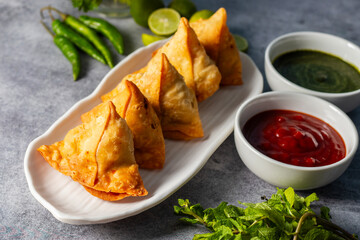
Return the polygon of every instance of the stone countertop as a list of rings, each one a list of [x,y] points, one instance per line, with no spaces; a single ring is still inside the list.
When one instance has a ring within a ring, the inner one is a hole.
[[[39,23],[40,18],[39,9],[49,4],[68,13],[77,16],[81,14],[71,7],[71,1],[40,0],[34,1],[18,0],[10,1],[0,0],[0,100],[2,104],[0,108],[0,194],[0,239],[177,239],[191,239],[194,234],[207,232],[204,227],[184,225],[178,221],[179,217],[172,214],[178,198],[188,198],[193,203],[200,203],[205,207],[216,207],[222,200],[236,205],[238,200],[245,202],[259,202],[262,195],[269,196],[276,191],[275,187],[258,178],[244,166],[236,151],[233,136],[231,134],[210,158],[202,170],[180,189],[160,204],[140,214],[113,223],[94,225],[71,225],[60,222],[31,195],[24,174],[24,157],[27,146],[35,138],[42,134],[74,104],[91,93],[110,69],[81,53],[82,64],[81,77],[77,82],[72,81],[71,69],[69,64],[54,45],[51,38]],[[222,6],[226,8],[228,13],[228,25],[231,32],[245,36],[250,44],[248,54],[254,61],[264,76],[264,52],[268,43],[277,36],[294,31],[319,31],[337,35],[360,45],[359,0],[338,1],[334,0],[323,1],[265,0],[244,1],[224,0],[199,1],[196,2],[198,9],[216,9]],[[352,233],[360,234],[360,155],[358,151],[350,167],[339,179],[327,186],[314,190],[321,200],[316,205],[325,205],[330,208],[333,221]],[[126,48],[124,57],[117,55],[116,62],[120,61],[134,50],[142,46],[141,33],[150,31],[135,24],[131,18],[110,20],[124,35]],[[360,122],[360,107],[348,114],[359,130]],[[299,191],[299,195],[307,195],[314,191]],[[265,92],[270,89],[265,81]]]

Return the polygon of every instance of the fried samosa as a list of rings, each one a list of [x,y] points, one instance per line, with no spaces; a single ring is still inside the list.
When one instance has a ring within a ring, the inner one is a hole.
[[[49,146],[45,145],[40,146],[38,150],[44,158],[52,167],[83,185],[90,193],[102,199],[114,201],[129,196],[142,196],[147,195],[147,190],[145,189],[135,161],[132,134],[124,119],[119,116],[112,102],[107,102],[99,105],[91,110],[84,122],[67,133],[64,139]]]
[[[197,100],[200,102],[211,96],[218,90],[221,79],[221,75],[218,68],[216,66],[206,53],[204,48],[200,43],[195,33],[189,24],[186,18],[181,18],[177,31],[171,39],[163,46],[154,53],[155,55],[165,53],[171,63],[182,76],[183,76],[187,86],[195,92]]]
[[[206,52],[215,63],[219,69],[222,76],[221,85],[242,85],[242,65],[239,53],[235,41],[226,24],[227,18],[226,9],[221,8],[213,14],[209,19],[200,19],[190,24],[197,36],[200,42],[205,48]]]
[[[134,83],[124,79],[117,87],[107,94],[101,97],[104,102],[109,101],[113,102],[119,115],[126,120],[127,123],[133,134],[134,139],[135,159],[140,168],[155,169],[159,169],[163,168],[165,160],[165,146],[164,139],[159,119],[156,113],[148,101]],[[86,118],[87,116],[83,114],[82,119]]]
[[[165,138],[183,140],[190,140],[190,139],[203,137],[203,131],[198,109],[198,104],[194,92],[186,86],[183,78],[171,64],[165,54],[156,54],[150,61],[147,66],[147,70],[141,78],[133,80],[148,100],[158,115],[160,120],[163,133]]]

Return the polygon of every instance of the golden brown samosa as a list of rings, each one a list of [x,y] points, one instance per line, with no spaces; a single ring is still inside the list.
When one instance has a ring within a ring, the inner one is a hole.
[[[193,91],[187,87],[182,76],[178,72],[170,63],[165,54],[156,54],[147,65],[147,70],[141,78],[137,79],[133,79],[133,81],[139,88],[151,104],[158,115],[160,120],[163,133],[165,138],[184,140],[203,137],[203,131],[198,109],[196,97]]]
[[[190,24],[190,25],[194,30],[201,43],[212,60],[214,60],[220,71],[222,76],[221,85],[242,85],[242,65],[239,53],[235,41],[226,24],[227,18],[226,9],[221,8],[213,14],[209,19],[201,19]]]
[[[177,31],[171,39],[163,46],[155,52],[155,55],[165,53],[170,62],[183,77],[188,87],[194,91],[199,102],[204,100],[213,95],[218,90],[221,79],[221,75],[218,68],[216,66],[206,53],[204,48],[200,43],[195,33],[191,28],[186,18],[181,18]]]
[[[134,83],[124,79],[117,87],[107,94],[101,97],[104,102],[109,101],[113,102],[119,115],[126,120],[127,123],[133,134],[134,139],[135,159],[140,168],[155,169],[163,168],[165,160],[165,146],[164,139],[159,119],[151,105]],[[82,115],[82,119],[87,117],[86,115]]]
[[[132,134],[124,119],[118,115],[112,102],[107,102],[99,105],[92,110],[85,122],[69,131],[66,135],[63,141],[57,142],[49,146],[45,145],[40,146],[38,150],[47,162],[57,170],[83,185],[87,190],[91,188],[92,194],[105,200],[118,200],[128,196],[142,196],[147,195],[147,191],[144,187],[141,177],[138,171],[138,166],[135,161]]]

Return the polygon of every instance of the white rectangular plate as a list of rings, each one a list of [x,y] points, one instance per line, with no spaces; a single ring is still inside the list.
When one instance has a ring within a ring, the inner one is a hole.
[[[223,87],[210,98],[198,105],[205,135],[202,139],[190,141],[176,141],[166,140],[166,161],[163,169],[154,171],[146,170],[140,170],[144,184],[149,193],[146,197],[129,197],[117,202],[107,202],[92,196],[79,184],[68,177],[56,171],[43,159],[36,149],[43,144],[49,145],[57,141],[62,140],[68,131],[81,123],[80,116],[101,102],[100,97],[114,88],[124,76],[137,70],[146,64],[149,60],[153,51],[165,43],[161,41],[137,50],[122,61],[107,74],[92,94],[77,103],[60,118],[43,134],[30,143],[26,152],[24,163],[25,174],[32,195],[60,221],[72,224],[92,224],[109,222],[125,218],[142,212],[160,203],[176,191],[194,176],[204,165],[213,153],[230,134],[233,130],[235,113],[238,108],[245,100],[262,92],[263,88],[263,79],[260,72],[250,57],[243,53],[240,54],[243,66],[243,78],[244,84],[240,86],[229,86]]]

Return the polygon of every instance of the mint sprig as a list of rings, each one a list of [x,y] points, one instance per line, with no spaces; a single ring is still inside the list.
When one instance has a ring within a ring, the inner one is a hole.
[[[317,215],[310,207],[312,202],[319,200],[315,193],[310,195],[305,198],[296,194],[293,188],[277,189],[277,193],[272,195],[271,198],[259,203],[239,203],[246,208],[239,207],[223,202],[217,207],[205,209],[199,204],[191,205],[189,200],[178,199],[179,206],[174,206],[174,210],[176,214],[186,216],[179,220],[192,224],[201,224],[207,227],[211,232],[202,234],[195,234],[193,240],[200,240],[273,240],[293,240],[340,239],[351,240],[358,239],[358,237],[350,234],[338,226],[330,222],[329,208],[325,207],[321,207],[321,217]]]

